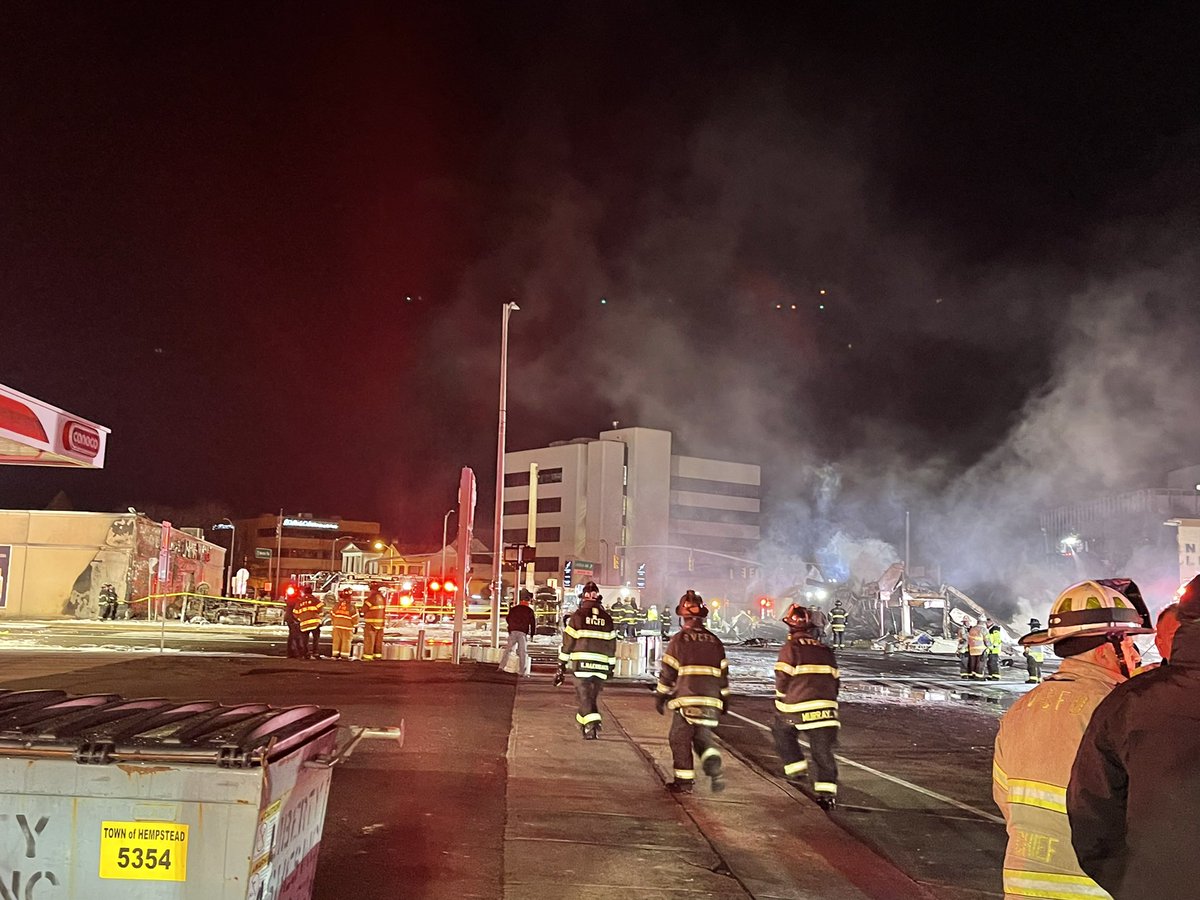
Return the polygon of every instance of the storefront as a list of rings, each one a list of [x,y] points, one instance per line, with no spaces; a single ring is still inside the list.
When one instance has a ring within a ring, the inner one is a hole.
[[[104,467],[108,429],[0,384],[0,465],[63,466],[99,469]]]
[[[225,549],[187,530],[156,522],[140,514],[57,511],[0,510],[0,618],[98,617],[100,591],[105,584],[111,584],[116,592],[122,617],[145,618],[148,614],[147,596],[185,593],[220,594],[225,560]],[[180,601],[168,600],[168,611]]]

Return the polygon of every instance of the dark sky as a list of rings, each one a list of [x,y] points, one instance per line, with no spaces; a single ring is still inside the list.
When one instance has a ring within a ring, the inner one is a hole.
[[[436,540],[462,464],[480,475],[482,521],[491,521],[501,303],[512,298],[509,449],[596,433],[614,421],[674,429],[685,451],[763,463],[773,538],[802,549],[838,528],[895,541],[898,510],[920,502],[946,510],[986,508],[999,495],[1024,512],[1062,497],[1121,486],[1198,459],[1188,412],[1194,402],[1200,23],[1186,4],[860,3],[65,4],[7,3],[0,12],[0,295],[8,339],[0,356],[0,381],[112,428],[106,471],[5,470],[0,476],[0,506],[40,507],[62,488],[81,509],[218,501],[235,516],[276,509],[379,519],[404,540]]]

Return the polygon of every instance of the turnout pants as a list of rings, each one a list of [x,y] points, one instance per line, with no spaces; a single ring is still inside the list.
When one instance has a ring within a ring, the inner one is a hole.
[[[989,678],[995,680],[1000,678],[1000,660],[998,655],[993,653],[988,653],[986,657],[987,663],[987,670]]]
[[[985,654],[970,654],[969,659],[970,665],[969,672],[972,677],[985,677]]]
[[[367,660],[382,658],[383,627],[369,624],[364,624],[364,639],[362,659]]]
[[[682,713],[676,710],[672,716],[668,739],[672,754],[675,782],[693,782],[696,776],[693,758],[693,753],[700,759],[702,772],[709,776],[719,775],[722,769],[722,758],[715,741],[714,731],[712,727],[695,723],[686,718]]]
[[[332,630],[332,656],[335,658],[350,658],[351,654],[351,644],[352,630],[349,628],[334,627]]]
[[[1040,681],[1042,677],[1041,672],[1042,662],[1027,654],[1025,657],[1027,670],[1028,678]]]
[[[832,630],[833,640],[833,645],[835,648],[839,648],[843,646],[844,628],[839,628],[835,626]]]
[[[320,626],[303,633],[302,643],[308,656],[315,657],[319,656],[320,632]]]
[[[804,730],[803,735],[810,745],[812,785],[817,794],[831,796],[837,794],[837,764],[834,755],[838,729],[832,725]],[[791,721],[782,716],[776,716],[772,723],[772,731],[777,751],[783,763],[784,775],[789,778],[797,778],[809,771],[809,763],[799,742],[801,733]]]
[[[601,715],[598,709],[598,698],[603,686],[604,680],[594,676],[582,676],[575,674],[575,688],[578,702],[577,723],[583,728],[592,725],[600,726],[601,721]]]

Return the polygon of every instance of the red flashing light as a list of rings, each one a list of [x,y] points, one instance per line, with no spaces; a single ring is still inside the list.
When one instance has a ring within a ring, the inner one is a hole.
[[[764,609],[773,607],[773,602],[772,598],[765,596],[759,598],[759,605]]]
[[[286,593],[288,596],[292,596],[296,593],[296,589],[293,585],[289,585],[286,589]]]
[[[435,592],[442,590],[442,586],[440,582],[436,580],[429,581],[429,590]]]
[[[442,587],[444,591],[452,593],[457,591],[457,585],[451,580],[447,580]]]

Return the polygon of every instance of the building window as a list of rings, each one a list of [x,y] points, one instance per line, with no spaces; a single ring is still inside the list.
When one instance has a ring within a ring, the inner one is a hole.
[[[547,498],[538,498],[537,509],[538,514],[560,512],[562,507],[562,497],[549,497]],[[503,515],[529,515],[529,500],[512,500],[504,502]]]
[[[755,525],[760,522],[760,513],[756,511],[749,511],[731,510],[702,507],[671,505],[670,510],[670,518],[681,521],[700,521],[704,522]]]
[[[560,466],[555,468],[538,469],[538,484],[548,484],[561,483],[563,479],[563,470]],[[529,485],[529,472],[527,470],[522,472],[506,473],[504,481],[505,487],[516,487]]]
[[[760,485],[717,481],[677,476],[673,476],[671,480],[671,489],[677,491],[683,491],[735,497],[760,498]]]
[[[534,559],[535,571],[540,572],[558,573],[560,569],[560,558],[556,556],[554,557],[547,557],[539,556]]]
[[[561,531],[560,527],[547,527],[545,528],[537,528],[535,540],[536,544],[547,543],[554,543],[560,541]],[[526,542],[529,530],[521,528],[519,529],[506,529],[503,533],[505,544],[522,544]]]

